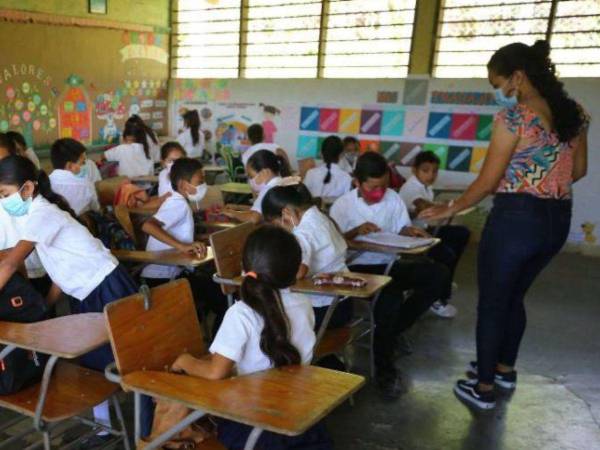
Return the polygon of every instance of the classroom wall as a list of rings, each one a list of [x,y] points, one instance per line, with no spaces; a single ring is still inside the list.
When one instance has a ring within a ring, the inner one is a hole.
[[[38,11],[86,17],[80,20],[62,15],[32,14],[33,23],[23,23],[22,19],[10,16],[14,11],[0,10],[2,18],[0,29],[0,132],[12,129],[22,132],[29,143],[43,156],[47,153],[42,150],[59,137],[74,137],[88,145],[102,145],[115,142],[122,131],[123,123],[130,114],[138,113],[160,134],[166,133],[168,123],[167,96],[169,45],[169,33],[153,31],[168,23],[168,1],[161,0],[115,1],[109,2],[109,16],[87,14],[87,1],[57,1],[0,2],[0,7],[18,5],[23,9],[34,8]],[[136,21],[128,24],[106,22],[107,18]],[[74,19],[76,24],[65,24]]]
[[[203,125],[212,135],[210,145],[213,150],[216,144],[240,147],[247,145],[244,132],[249,124],[259,121],[274,130],[274,141],[282,145],[294,159],[316,156],[321,141],[327,134],[354,135],[360,139],[362,147],[380,151],[399,165],[402,172],[407,174],[415,152],[424,149],[434,150],[442,159],[445,170],[440,173],[439,184],[465,186],[476,177],[487,148],[491,118],[497,110],[487,81],[475,79],[430,79],[425,77],[406,80],[183,80],[171,80],[171,134],[175,134],[181,126],[179,115],[182,108],[197,108],[201,114]],[[587,248],[599,249],[598,244],[593,242],[600,226],[600,119],[600,79],[568,79],[565,86],[593,117],[589,138],[589,175],[575,186],[574,220],[569,240],[576,245],[587,241],[581,227],[583,223],[590,223]],[[482,226],[485,215],[481,215],[478,227]],[[276,115],[265,105],[277,108]]]

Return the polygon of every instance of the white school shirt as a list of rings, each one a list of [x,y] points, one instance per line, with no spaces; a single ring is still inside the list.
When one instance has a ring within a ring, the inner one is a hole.
[[[345,261],[347,248],[346,241],[336,228],[334,222],[313,206],[304,213],[298,226],[294,228],[293,233],[301,247],[302,253],[302,263],[309,268],[308,276],[323,273],[330,273],[348,270]],[[320,307],[329,306],[333,300],[334,296],[309,295],[313,307]]]
[[[40,169],[40,162],[38,157],[34,150],[31,148],[27,148],[25,151],[25,156],[33,162],[37,169]]]
[[[151,175],[153,172],[153,162],[145,156],[143,145],[138,143],[132,143],[130,144],[121,144],[104,152],[105,156],[108,161],[116,161],[119,163],[118,170],[118,175],[129,177],[133,177]]]
[[[20,239],[35,243],[36,250],[43,265],[53,282],[58,285],[63,292],[79,300],[83,300],[118,266],[118,262],[104,246],[101,241],[93,237],[87,229],[70,215],[39,195],[31,203],[29,211],[24,217],[23,232]]]
[[[350,175],[342,170],[338,164],[332,163],[330,169],[331,179],[326,185],[323,181],[327,174],[327,165],[325,164],[315,168],[310,169],[305,176],[304,183],[313,197],[330,198],[337,198],[348,192],[352,189],[352,179]]]
[[[238,301],[228,309],[209,351],[213,354],[217,353],[235,362],[238,375],[248,374],[268,369],[273,367],[271,361],[262,351],[260,347],[261,334],[264,326],[263,318],[243,301]],[[303,366],[310,364],[316,339],[314,331],[315,322],[313,309],[308,298],[302,294],[292,293],[288,290],[280,290],[284,312],[288,318],[290,341],[299,352]]]
[[[186,198],[177,192],[172,192],[172,195],[165,200],[157,212],[153,217],[163,224],[162,228],[173,237],[179,241],[185,243],[192,243],[194,239],[194,222],[192,210]],[[182,267],[151,264],[144,268],[141,275],[145,278],[160,278],[173,279],[183,271]],[[150,235],[146,247],[146,251],[154,251],[169,250],[173,248]]]
[[[414,203],[414,200],[423,199],[433,203],[434,197],[434,192],[431,186],[426,186],[413,174],[403,185],[400,190],[399,194],[411,214],[416,210]],[[416,219],[413,221],[414,225],[419,226],[423,228],[427,228],[427,222]]]
[[[102,177],[98,168],[95,162],[88,158],[86,158],[87,176],[88,180],[92,182],[93,183],[95,187],[95,183],[102,180]]]
[[[204,133],[200,128],[199,133],[199,138],[198,143],[194,145],[191,133],[191,129],[187,128],[178,135],[176,140],[183,146],[189,158],[195,158],[203,156],[205,143]]]
[[[343,155],[342,155],[338,163],[340,168],[351,176],[354,171],[356,163],[356,157],[352,165],[347,158]]]
[[[270,189],[274,187],[279,185],[283,178],[276,176],[267,182],[262,188],[258,194],[251,208],[252,211],[255,211],[262,215],[262,202],[265,196]]]
[[[15,217],[11,216],[0,206],[0,250],[3,250],[14,247],[21,239],[21,235],[23,224],[23,217]],[[30,279],[43,277],[46,273],[35,249],[25,260],[25,265],[28,277]]]
[[[87,177],[81,178],[77,177],[71,171],[60,169],[55,169],[49,176],[51,184],[52,190],[63,197],[68,203],[75,213],[78,216],[88,211],[99,211],[100,207],[95,186],[91,183]]]
[[[251,156],[261,150],[267,150],[275,154],[280,147],[277,143],[262,143],[255,144],[245,150],[241,155],[243,166],[246,167],[247,163]]]
[[[368,205],[359,195],[358,189],[354,189],[335,201],[330,210],[330,215],[344,233],[367,222],[377,225],[382,231],[397,234],[405,227],[412,225],[407,209],[399,195],[391,189],[387,189],[383,198],[379,203]],[[395,256],[371,252],[365,252],[353,260],[351,264],[365,265],[388,264]]]
[[[147,133],[146,134],[146,138],[149,150],[149,152],[151,159],[154,163],[160,162],[160,144],[158,140],[158,138],[156,143],[152,140],[151,136]],[[156,138],[156,136],[154,133],[154,137]]]
[[[170,177],[170,168],[164,168],[159,172],[158,179],[158,196],[161,196],[169,192],[174,192],[172,188]]]

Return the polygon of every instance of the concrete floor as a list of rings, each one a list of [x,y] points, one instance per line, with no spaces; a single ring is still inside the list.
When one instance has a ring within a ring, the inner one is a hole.
[[[600,449],[600,303],[600,260],[569,254],[559,255],[533,286],[527,299],[529,322],[518,363],[519,385],[513,396],[501,396],[498,409],[490,412],[473,413],[456,399],[451,391],[454,381],[463,374],[466,363],[474,357],[474,333],[476,298],[475,272],[476,248],[468,250],[459,269],[456,280],[460,286],[453,303],[459,308],[459,316],[449,321],[428,315],[410,332],[415,353],[399,360],[398,364],[404,376],[408,391],[399,401],[392,403],[382,401],[373,387],[368,385],[355,396],[355,406],[343,405],[331,414],[327,423],[338,449],[367,450],[590,450]],[[355,367],[359,373],[366,373],[366,351],[356,350]],[[8,414],[0,412],[0,422],[9,418]],[[131,405],[128,401],[126,415],[130,416]],[[16,445],[13,449],[21,449],[26,445]]]

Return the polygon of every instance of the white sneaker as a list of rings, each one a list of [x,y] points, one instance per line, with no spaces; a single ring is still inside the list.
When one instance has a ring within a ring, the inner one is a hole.
[[[451,318],[455,317],[457,313],[457,308],[452,305],[448,304],[444,304],[440,301],[436,301],[430,308],[430,311],[442,318]]]

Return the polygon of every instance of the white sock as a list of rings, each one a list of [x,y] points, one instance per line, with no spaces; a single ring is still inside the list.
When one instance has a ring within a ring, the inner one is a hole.
[[[93,407],[93,412],[94,420],[99,423],[106,426],[111,426],[109,406],[109,401],[105,401]],[[96,434],[100,435],[106,435],[109,433],[103,429]]]

